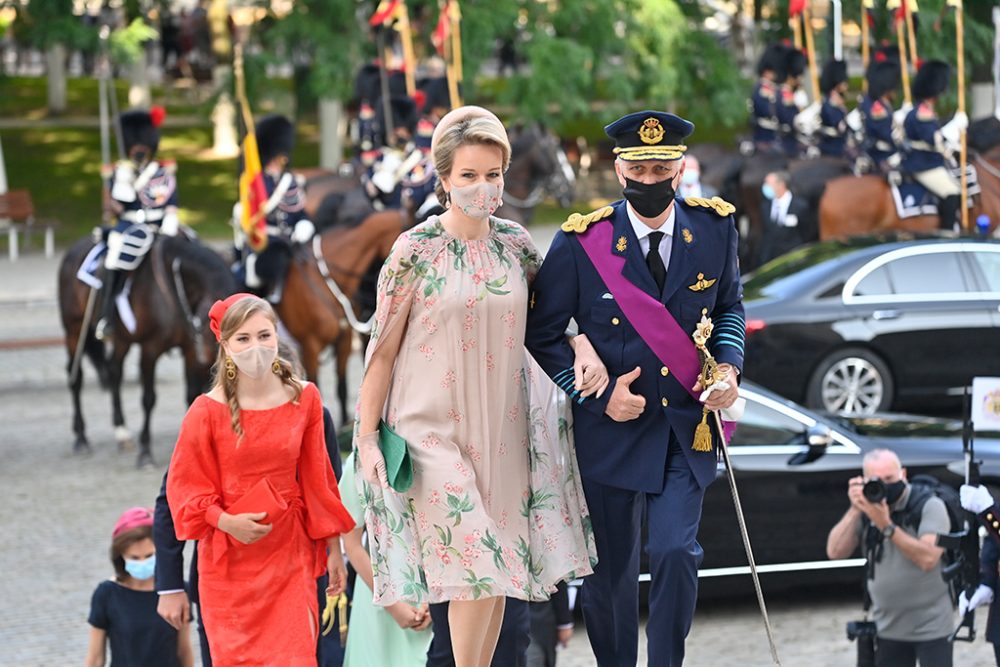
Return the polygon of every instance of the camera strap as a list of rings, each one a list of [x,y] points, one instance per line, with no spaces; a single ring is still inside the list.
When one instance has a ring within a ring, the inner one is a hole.
[[[728,441],[719,411],[712,411],[718,432],[722,441],[720,448],[724,461],[738,523],[752,578],[759,606],[763,619],[773,662],[779,667],[781,665],[768,615],[757,568],[753,554],[746,524],[736,484],[734,471],[728,449]]]

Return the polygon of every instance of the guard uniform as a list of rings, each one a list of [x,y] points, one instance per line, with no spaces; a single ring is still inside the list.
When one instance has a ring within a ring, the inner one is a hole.
[[[860,107],[864,120],[864,133],[863,148],[874,164],[884,173],[891,169],[890,161],[897,152],[897,147],[893,132],[893,108],[890,96],[900,85],[901,69],[899,63],[891,60],[872,63],[868,73],[868,92],[861,102]]]
[[[176,164],[170,160],[157,161],[155,157],[160,137],[158,127],[164,116],[162,108],[154,107],[151,111],[131,110],[120,114],[119,121],[125,151],[128,157],[112,167],[106,167],[101,171],[107,180],[110,205],[115,221],[113,226],[102,229],[101,236],[106,245],[101,314],[95,333],[99,340],[106,338],[114,313],[114,299],[124,286],[125,273],[136,269],[151,246],[157,232],[173,236],[179,229],[176,172]]]
[[[946,90],[950,75],[948,64],[940,61],[927,61],[921,68],[913,80],[912,93],[916,105],[907,115],[903,125],[906,151],[902,164],[903,169],[912,174],[913,178],[939,198],[940,227],[950,230],[958,221],[961,188],[959,183],[946,166],[946,156],[950,159],[953,149],[944,139],[941,126],[934,109],[934,99]]]
[[[668,355],[691,347],[691,335],[705,313],[717,327],[707,346],[718,361],[742,369],[745,328],[737,254],[738,240],[731,205],[720,199],[677,199],[670,201],[673,211],[659,229],[667,235],[656,238],[657,245],[670,247],[661,290],[647,261],[643,256],[632,205],[622,200],[585,216],[574,214],[557,234],[533,284],[527,321],[526,346],[548,375],[569,394],[573,406],[575,445],[600,560],[593,575],[584,580],[582,600],[591,643],[600,666],[634,665],[637,657],[639,556],[643,516],[649,528],[647,549],[652,577],[647,633],[649,665],[681,665],[697,597],[697,570],[703,553],[696,539],[704,490],[716,478],[718,436],[710,452],[693,450],[695,430],[702,417],[702,405],[688,392],[695,379],[678,377],[677,366],[660,358],[664,348],[648,334],[671,319],[679,329],[667,347]],[[676,160],[684,155],[683,139],[693,131],[693,124],[671,114],[648,110],[623,117],[604,129],[615,142],[619,161]],[[612,376],[612,384],[601,397],[580,398],[573,388],[573,353],[563,334],[571,318],[588,337]],[[638,367],[642,370],[629,389],[645,398],[645,409],[637,419],[619,423],[605,414],[616,378]],[[646,304],[636,322],[626,312],[625,303],[637,298]]]
[[[786,68],[787,78],[781,86],[776,108],[776,113],[779,124],[779,133],[781,141],[781,148],[785,155],[791,158],[796,158],[800,155],[801,146],[796,133],[795,119],[801,110],[796,100],[796,94],[800,79],[804,72],[807,64],[807,58],[799,49],[786,49]]]
[[[376,210],[397,209],[417,209],[430,199],[434,200],[435,173],[429,152],[429,143],[425,151],[413,140],[418,124],[416,103],[407,96],[396,96],[391,99],[392,122],[394,141],[378,149],[374,160],[362,179],[365,190]],[[376,111],[380,126],[385,127],[383,106],[380,102]]]
[[[777,109],[780,83],[785,77],[785,47],[779,44],[772,44],[767,47],[758,64],[757,70],[759,78],[754,88],[750,104],[753,126],[753,140],[755,149],[759,151],[768,151],[775,150],[777,146],[779,123]]]
[[[848,111],[839,93],[835,89],[847,82],[847,71],[846,62],[841,60],[830,60],[824,67],[820,80],[820,86],[824,97],[820,112],[820,122],[818,147],[822,156],[844,157],[847,143],[847,135],[848,129],[846,119]]]
[[[255,133],[260,156],[267,199],[264,205],[267,241],[263,247],[255,251],[246,240],[238,221],[238,216],[234,216],[237,247],[244,261],[243,281],[247,288],[275,303],[280,302],[284,283],[291,259],[292,244],[310,242],[316,230],[305,211],[305,194],[288,166],[294,143],[294,126],[285,116],[269,115],[257,122]]]

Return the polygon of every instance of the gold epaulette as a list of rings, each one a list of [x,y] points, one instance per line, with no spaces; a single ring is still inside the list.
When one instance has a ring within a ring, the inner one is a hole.
[[[717,196],[710,199],[698,197],[689,197],[684,200],[685,204],[689,206],[696,206],[714,209],[719,216],[725,217],[734,213],[736,209],[734,205]]]
[[[581,233],[585,231],[591,223],[608,218],[613,214],[614,210],[611,206],[605,206],[588,214],[572,213],[569,217],[561,226],[562,231],[569,233]]]

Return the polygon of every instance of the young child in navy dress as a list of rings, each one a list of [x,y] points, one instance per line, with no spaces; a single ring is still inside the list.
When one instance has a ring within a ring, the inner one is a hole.
[[[104,667],[107,663],[107,648],[111,649],[111,667],[193,667],[194,661],[187,626],[180,633],[157,614],[157,594],[154,588],[155,549],[152,539],[153,510],[148,508],[134,507],[122,513],[113,530],[110,555],[116,576],[99,584],[93,594],[88,621],[91,627],[89,645],[85,667]]]

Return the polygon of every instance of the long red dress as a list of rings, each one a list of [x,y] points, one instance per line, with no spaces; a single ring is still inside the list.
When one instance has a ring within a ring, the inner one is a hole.
[[[228,406],[205,395],[197,397],[185,417],[169,469],[167,493],[178,540],[198,540],[200,610],[208,634],[213,662],[218,667],[233,665],[315,666],[318,613],[316,580],[326,568],[326,538],[350,531],[355,523],[342,504],[325,445],[321,400],[315,385],[305,384],[298,403],[289,402],[269,410],[241,410],[244,438],[237,444]],[[265,538],[245,546],[217,528],[220,514],[263,478],[267,477],[290,507]]]

